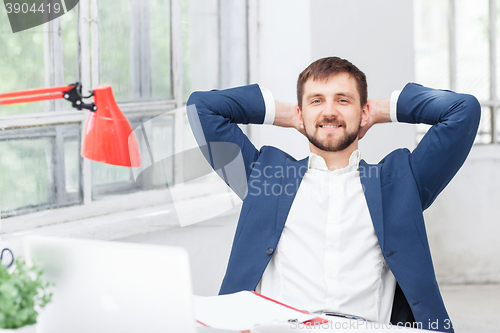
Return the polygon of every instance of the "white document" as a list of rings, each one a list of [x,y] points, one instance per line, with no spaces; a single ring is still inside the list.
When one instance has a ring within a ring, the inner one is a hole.
[[[231,330],[250,330],[256,325],[264,325],[274,323],[286,323],[290,320],[296,320],[302,322],[315,318],[315,315],[303,313],[267,299],[248,291],[243,291],[237,293],[226,295],[207,297],[197,296],[193,296],[196,320],[213,328]]]

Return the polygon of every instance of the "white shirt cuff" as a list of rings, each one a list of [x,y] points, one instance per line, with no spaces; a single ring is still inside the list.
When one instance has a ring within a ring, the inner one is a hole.
[[[273,96],[270,90],[262,87],[260,87],[263,97],[265,105],[265,111],[266,111],[264,120],[263,124],[268,124],[273,125],[275,118],[275,104]]]
[[[398,122],[397,117],[397,103],[399,96],[402,91],[403,90],[396,90],[392,92],[390,102],[390,117],[392,122]]]

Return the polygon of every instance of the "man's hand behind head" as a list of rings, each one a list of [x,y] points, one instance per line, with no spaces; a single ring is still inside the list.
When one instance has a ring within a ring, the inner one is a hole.
[[[305,136],[305,132],[303,126],[301,126],[300,121],[300,117],[299,113],[300,111],[297,103],[284,103],[275,101],[275,119],[273,124],[276,126],[285,127],[293,127]]]
[[[369,99],[367,101],[367,106],[369,114],[369,119],[365,126],[361,126],[358,135],[358,139],[362,139],[368,131],[374,124],[380,123],[391,122],[390,115],[390,99],[379,100]]]

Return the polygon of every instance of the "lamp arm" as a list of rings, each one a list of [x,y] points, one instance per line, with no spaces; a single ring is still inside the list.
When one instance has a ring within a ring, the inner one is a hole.
[[[75,82],[77,83],[66,86],[53,87],[49,88],[31,89],[0,94],[0,105],[7,105],[43,101],[50,100],[63,99],[63,98],[71,102],[73,107],[79,110],[87,109],[93,112],[97,111],[97,106],[93,103],[83,103],[83,99],[92,97],[94,94],[92,90],[90,96],[83,96],[81,92],[82,87],[80,82]]]

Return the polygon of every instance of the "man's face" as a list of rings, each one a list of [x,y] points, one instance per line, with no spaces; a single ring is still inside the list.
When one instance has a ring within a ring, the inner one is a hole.
[[[360,126],[364,126],[368,120],[368,113],[366,105],[362,108],[360,102],[360,98],[355,79],[351,78],[348,73],[341,73],[331,77],[325,81],[314,81],[310,78],[304,85],[304,93],[302,103],[302,109],[299,113],[299,122],[304,129],[306,136],[312,144],[321,150],[326,151],[341,151],[349,147],[357,139]]]

